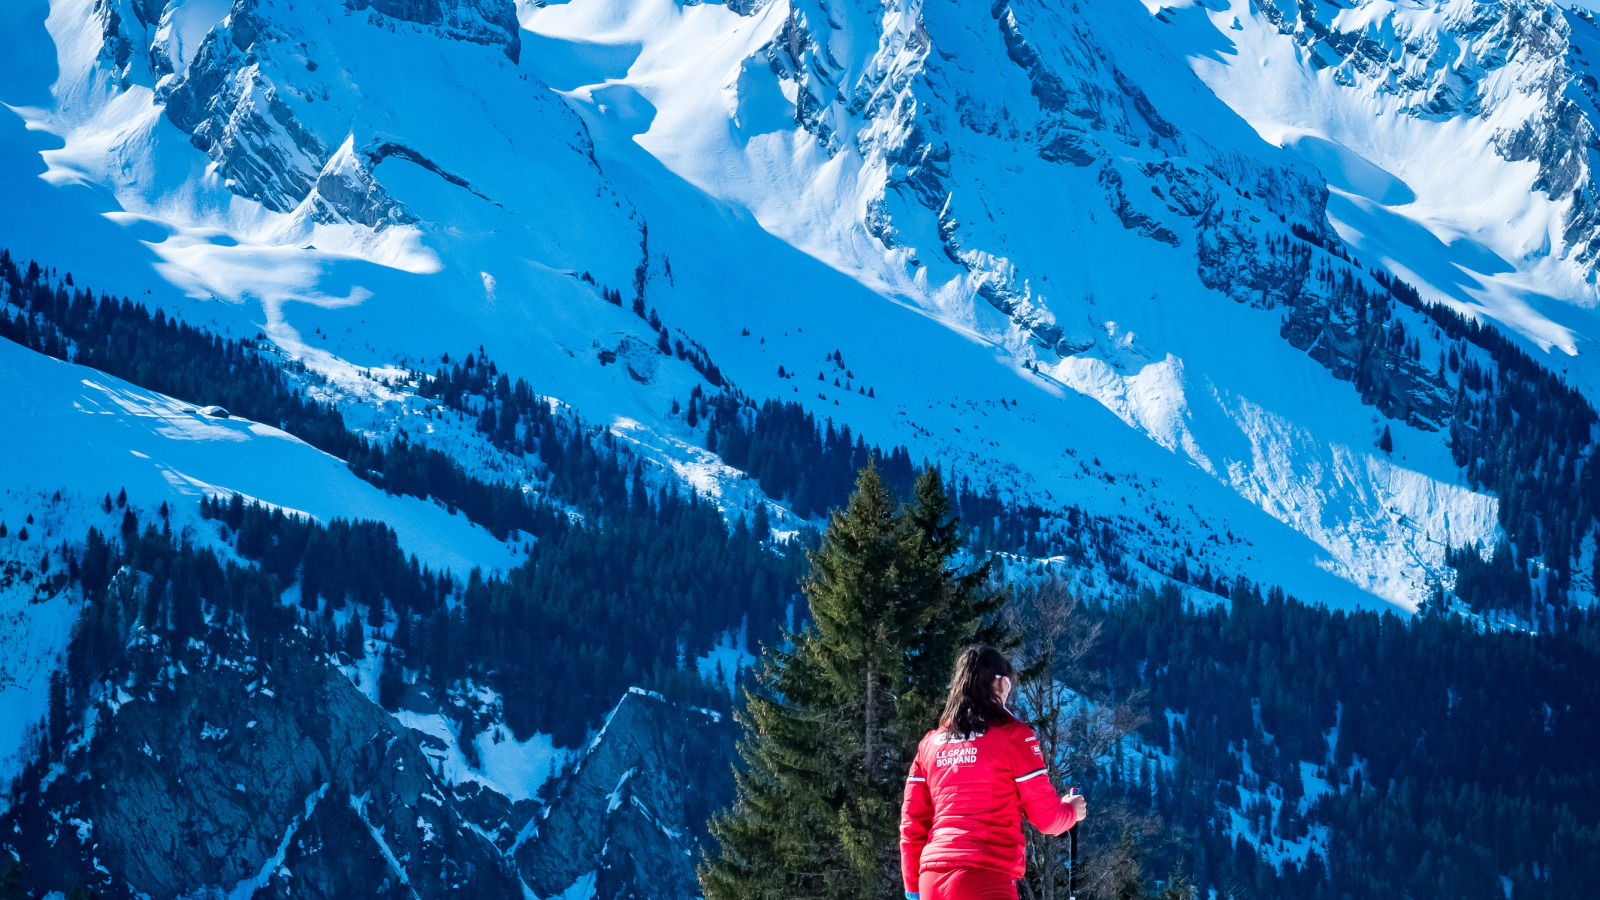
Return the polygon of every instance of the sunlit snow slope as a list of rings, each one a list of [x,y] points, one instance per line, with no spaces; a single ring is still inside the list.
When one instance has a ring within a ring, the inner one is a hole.
[[[1600,30],[1582,4],[1566,9],[1555,3],[1370,2],[1320,7],[1269,3],[1183,3],[1167,9],[1169,47],[1188,58],[1195,72],[1264,138],[1317,167],[1329,183],[1329,218],[1349,245],[1425,289],[1432,298],[1482,312],[1520,333],[1593,396],[1597,380],[1588,348],[1595,332],[1597,229],[1593,142],[1597,83],[1590,67],[1600,60]]]
[[[505,370],[599,422],[629,421],[645,441],[686,459],[701,437],[669,409],[703,379],[685,362],[660,353],[636,302],[704,351],[746,396],[791,400],[1024,501],[1107,516],[1155,573],[1179,559],[1337,604],[1415,604],[1445,578],[1444,548],[1496,541],[1496,498],[1468,488],[1439,428],[1443,394],[1418,391],[1415,412],[1390,421],[1283,335],[1287,298],[1317,298],[1323,286],[1273,255],[1296,227],[1320,240],[1341,236],[1366,264],[1382,263],[1439,299],[1471,305],[1509,322],[1537,353],[1580,380],[1592,288],[1587,164],[1566,166],[1558,140],[1502,138],[1567,111],[1527,85],[1566,65],[1566,34],[1593,28],[1574,15],[1534,11],[1521,51],[1481,51],[1480,101],[1420,112],[1426,101],[1373,81],[1465,77],[1442,49],[1412,66],[1406,29],[1441,36],[1471,12],[1372,4],[1340,13],[1338,29],[1367,24],[1397,48],[1369,50],[1370,66],[1315,59],[1311,28],[1259,5],[1148,7],[1132,0],[1056,3],[590,0],[544,5],[462,0],[420,5],[309,0],[36,0],[6,6],[0,97],[12,107],[0,123],[0,243],[219,329],[264,334],[337,384],[370,365],[434,366],[442,353],[482,347]],[[835,350],[853,378],[833,387]],[[1392,455],[1376,447],[1385,424],[1395,433]]]
[[[394,529],[403,549],[433,568],[466,571],[475,565],[508,569],[517,562],[508,549],[486,531],[436,505],[413,498],[388,494],[355,476],[341,461],[271,426],[236,418],[219,419],[197,413],[193,407],[130,385],[90,369],[55,360],[8,342],[0,342],[0,415],[9,439],[0,446],[0,470],[7,472],[0,517],[15,528],[30,511],[31,495],[61,491],[68,505],[93,506],[109,491],[124,489],[136,507],[152,511],[164,502],[181,513],[174,529],[197,518],[198,497],[234,493],[326,522],[339,517],[382,521]]]

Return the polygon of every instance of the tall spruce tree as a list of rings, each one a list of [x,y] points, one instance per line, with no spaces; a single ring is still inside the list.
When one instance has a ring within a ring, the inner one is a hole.
[[[789,648],[766,648],[760,668],[761,691],[750,693],[739,719],[745,730],[736,804],[711,822],[721,851],[704,862],[700,874],[708,900],[898,897],[897,821],[904,774],[921,734],[933,725],[958,649],[974,640],[1000,640],[997,612],[1005,596],[990,589],[987,563],[962,573],[957,567],[962,535],[936,470],[925,472],[916,483],[914,504],[901,510],[875,468],[862,470],[846,511],[833,513],[805,584],[812,623],[788,637]]]
[[[965,545],[964,531],[938,469],[929,468],[915,480],[912,505],[905,512],[906,524],[912,527],[920,562],[912,570],[924,581],[912,588],[921,601],[902,608],[901,632],[906,635],[907,681],[898,697],[897,710],[900,731],[911,739],[911,751],[923,733],[934,725],[943,705],[956,658],[967,645],[976,642],[1012,650],[1018,643],[1015,635],[1009,634],[999,615],[1010,590],[991,585],[992,568],[990,560],[960,572],[958,556]]]

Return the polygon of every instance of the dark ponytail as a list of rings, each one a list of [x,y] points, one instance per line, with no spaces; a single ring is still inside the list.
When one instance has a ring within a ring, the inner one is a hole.
[[[1012,718],[996,692],[998,678],[1015,678],[1015,669],[1002,653],[986,645],[971,645],[962,652],[956,663],[947,701],[940,722],[940,728],[953,736],[984,733],[991,726]]]

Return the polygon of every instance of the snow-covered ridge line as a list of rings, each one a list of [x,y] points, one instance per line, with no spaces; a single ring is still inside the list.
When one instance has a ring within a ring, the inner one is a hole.
[[[1047,389],[1064,387],[1094,397],[1136,430],[1215,477],[1223,472],[1186,420],[1184,349],[1176,359],[1149,345],[1150,316],[1135,317],[1128,297],[1144,288],[1160,311],[1159,293],[1193,290],[1180,279],[1148,277],[1150,266],[1130,278],[1127,261],[1162,257],[1173,242],[1201,278],[1266,306],[1264,286],[1294,296],[1318,288],[1309,274],[1275,261],[1269,244],[1295,243],[1291,231],[1325,242],[1330,236],[1315,170],[1286,154],[1274,154],[1211,97],[1198,100],[1210,119],[1179,113],[1197,84],[1186,68],[1147,52],[1154,26],[1135,14],[1097,8],[1047,12],[1025,3],[984,12],[912,9],[904,15],[837,5],[789,4],[784,19],[770,5],[743,21],[711,9],[674,11],[667,3],[620,10],[598,0],[526,12],[523,24],[549,40],[645,45],[623,78],[607,72],[608,98],[630,87],[657,109],[637,143],[696,185],[752,212],[768,230],[867,284],[884,286],[950,325],[982,336]],[[1373,575],[1371,557],[1389,543],[1411,543],[1404,530],[1353,543],[1342,533],[1356,522],[1324,522],[1278,512],[1294,504],[1231,476],[1223,482],[1331,550],[1340,561],[1325,565],[1386,596],[1404,595],[1439,575],[1439,550],[1408,546],[1404,580]],[[794,129],[758,134],[777,119],[747,129],[741,105],[732,139],[690,126],[688,114],[716,115],[684,72],[743,66],[737,91],[741,104],[760,93],[746,83],[764,58],[792,105]],[[1040,295],[1048,285],[1100,280],[1120,309],[1096,311],[1096,292],[1085,292],[1085,332]],[[605,110],[593,84],[563,91],[599,135],[634,124]],[[965,196],[1006,198],[1005,213],[986,205],[984,220],[967,225],[957,214]],[[826,83],[892,87],[903,102],[863,102],[871,91],[830,95]],[[861,214],[853,201],[886,171],[886,194]],[[1001,55],[1018,69],[991,72],[973,66],[987,55]],[[549,69],[545,77],[562,89],[586,77]],[[1007,293],[1030,271],[1025,305]],[[1013,120],[984,116],[1002,97]],[[728,179],[730,159],[759,176]],[[1119,106],[1073,101],[1074,96],[1115,98]],[[978,298],[1007,317],[1003,324],[989,318]],[[871,80],[896,65],[903,74],[887,82]],[[700,39],[708,29],[728,39],[711,45]],[[1260,389],[1235,383],[1234,391],[1249,396]],[[1117,242],[1115,228],[1138,239]],[[1471,532],[1445,540],[1487,538]],[[1070,34],[1065,53],[1055,41]]]
[[[189,320],[260,329],[298,359],[320,353],[371,370],[430,358],[440,347],[479,346],[506,369],[602,423],[631,422],[689,446],[700,438],[669,410],[703,381],[686,366],[660,364],[650,309],[749,396],[803,399],[881,447],[907,446],[917,457],[1021,492],[1023,501],[1131,520],[1125,543],[1173,572],[1179,559],[1147,538],[1153,526],[1215,556],[1185,568],[1284,585],[1300,596],[1414,607],[1442,573],[1443,546],[1495,542],[1483,493],[1461,487],[1442,440],[1401,429],[1387,458],[1360,396],[1281,343],[1277,309],[1223,311],[1208,278],[1257,303],[1262,291],[1318,292],[1279,250],[1296,226],[1324,242],[1330,237],[1320,167],[1296,150],[1273,147],[1194,73],[1196,11],[1095,3],[1064,10],[1020,0],[997,9],[798,2],[731,7],[589,0],[522,10],[522,60],[400,20],[381,27],[331,1],[254,6],[254,72],[240,61],[184,59],[190,84],[217,77],[231,87],[205,92],[195,133],[232,136],[201,154],[163,108],[162,79],[131,54],[126,85],[105,81],[104,34],[80,30],[82,9],[62,5],[48,23],[62,75],[23,114],[67,145],[49,154],[50,179],[103,185],[185,296],[170,306]],[[839,349],[873,398],[820,381],[815,394],[777,371],[812,373]],[[1417,403],[1418,422],[1439,422],[1437,403]],[[364,217],[368,201],[411,220]],[[108,165],[104,133],[131,165]],[[399,54],[414,63],[401,72],[376,62]],[[228,165],[254,173],[224,184]]]

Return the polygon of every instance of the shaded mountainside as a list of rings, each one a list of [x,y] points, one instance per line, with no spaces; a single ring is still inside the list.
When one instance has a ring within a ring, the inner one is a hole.
[[[448,786],[435,775],[421,741],[362,695],[341,673],[290,633],[249,641],[238,631],[218,628],[175,648],[164,636],[139,627],[124,659],[94,683],[78,713],[54,710],[53,752],[25,775],[6,821],[11,848],[22,860],[24,884],[36,894],[88,884],[108,896],[180,896],[205,889],[263,891],[265,896],[406,896],[408,887],[423,897],[516,895],[515,874],[493,845],[465,826]]]
[[[39,755],[13,786],[3,848],[21,861],[16,876],[27,897],[88,885],[105,897],[218,895],[268,897],[522,897],[521,879],[546,897],[587,878],[606,898],[696,896],[692,865],[710,812],[731,798],[732,728],[719,714],[676,706],[643,689],[627,693],[542,811],[536,801],[513,803],[472,781],[450,784],[437,762],[445,747],[436,737],[405,728],[358,689],[283,606],[205,607],[212,624],[195,637],[145,623],[175,613],[170,593],[164,600],[132,566],[125,566],[89,604],[72,648],[71,682],[93,674],[91,683],[72,688],[56,680],[57,702],[41,735]],[[226,591],[261,591],[273,582],[234,569],[221,578]],[[125,630],[129,641],[122,649],[94,645]]]
[[[670,705],[658,695],[634,688],[622,699],[575,768],[559,785],[557,797],[527,828],[513,855],[529,886],[542,897],[559,893],[588,878],[592,880],[595,900],[656,897],[694,897],[700,895],[693,868],[707,839],[710,815],[733,800],[734,725],[719,713]]]

